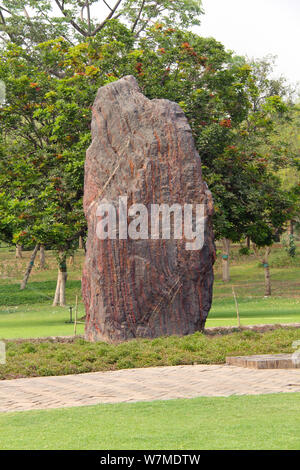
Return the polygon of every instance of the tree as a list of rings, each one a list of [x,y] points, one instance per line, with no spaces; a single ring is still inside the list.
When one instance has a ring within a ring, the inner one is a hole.
[[[295,209],[294,214],[291,214],[291,220],[289,220],[287,228],[288,236],[288,245],[293,244],[294,242],[294,227],[299,219],[300,205],[299,198],[300,176],[300,140],[299,136],[300,116],[300,111],[299,102],[295,104],[289,104],[288,119],[283,122],[281,120],[277,120],[275,127],[275,131],[271,141],[274,153],[276,153],[279,157],[279,161],[284,161],[284,164],[278,165],[277,172],[276,172],[281,181],[282,188],[288,191],[293,195],[295,202]]]
[[[74,45],[94,37],[107,26],[111,19],[119,19],[121,23],[126,24],[131,32],[138,36],[152,23],[159,22],[182,28],[200,24],[199,16],[203,13],[200,0],[86,0],[82,1],[78,0],[3,0],[0,4],[0,28],[1,34],[0,39],[5,42],[9,41],[31,49],[35,45],[61,36]]]
[[[261,261],[264,268],[265,276],[265,296],[271,295],[271,289],[270,270],[268,260],[272,245],[277,238],[284,230],[285,225],[291,214],[295,209],[295,201],[290,193],[280,188],[280,179],[274,175],[265,167],[262,176],[261,183],[256,193],[255,206],[257,213],[257,217],[248,228],[248,233],[253,243],[255,253]]]
[[[46,70],[35,65],[28,59],[27,54],[22,48],[11,46],[1,58],[1,78],[5,80],[7,91],[7,100],[0,112],[2,124],[1,131],[3,139],[6,143],[0,164],[2,168],[0,179],[3,192],[0,196],[0,211],[3,215],[1,222],[1,232],[5,232],[7,225],[12,231],[12,240],[18,244],[39,244],[50,245],[56,249],[59,268],[58,278],[59,294],[55,296],[55,303],[65,304],[64,287],[66,276],[65,261],[67,254],[73,252],[78,242],[78,237],[84,234],[85,226],[81,201],[83,190],[83,174],[84,154],[90,138],[88,121],[90,110],[84,105],[92,101],[93,91],[87,81],[79,83],[81,75],[73,74],[73,85],[71,77],[61,80],[47,74]],[[75,56],[71,60],[76,61],[76,53]]]
[[[245,237],[251,239],[247,229],[261,216],[256,210],[257,185],[260,185],[260,191],[261,203],[260,210],[264,211],[263,200],[268,208],[268,188],[260,181],[263,173],[265,182],[268,177],[272,181],[272,172],[276,172],[278,168],[283,168],[291,163],[291,159],[286,159],[282,153],[283,145],[274,146],[273,141],[276,134],[276,126],[278,122],[282,123],[289,119],[289,110],[287,103],[291,101],[292,91],[283,78],[277,79],[271,79],[273,59],[268,57],[264,59],[250,62],[248,66],[250,71],[246,85],[249,107],[246,117],[231,133],[231,143],[226,150],[214,159],[214,173],[210,184],[217,203],[215,222],[217,232],[223,243],[223,253],[222,257],[223,271],[223,281],[229,281],[229,253],[230,241],[236,242]],[[264,187],[267,192],[264,198],[261,192]],[[236,154],[234,158],[229,158],[232,151]],[[253,204],[250,204],[252,192],[254,196]],[[227,170],[224,166],[224,157],[227,164]],[[241,63],[247,65],[242,58]]]
[[[283,77],[276,79],[270,78],[273,70],[274,58],[268,57],[260,60],[251,62],[253,73],[253,86],[249,87],[251,108],[246,121],[242,123],[238,138],[238,145],[246,151],[250,149],[255,152],[257,162],[261,162],[262,174],[263,178],[258,189],[255,193],[255,202],[253,206],[256,217],[246,231],[246,235],[250,237],[254,243],[255,252],[263,264],[265,271],[265,296],[271,295],[271,285],[268,258],[273,243],[285,229],[285,225],[299,207],[295,193],[287,186],[282,188],[279,179],[276,175],[289,170],[297,164],[297,153],[292,149],[291,142],[285,131],[286,127],[290,125],[294,111],[293,99],[294,91],[286,82]]]

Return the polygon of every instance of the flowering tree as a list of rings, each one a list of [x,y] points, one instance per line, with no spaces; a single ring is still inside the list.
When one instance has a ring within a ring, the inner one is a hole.
[[[137,37],[142,34],[150,25],[160,21],[166,24],[182,28],[200,24],[200,17],[203,12],[200,0],[82,0],[2,0],[0,4],[0,29],[1,33],[0,40],[5,42],[9,41],[30,49],[35,45],[50,39],[55,39],[61,36],[65,38],[69,43],[74,45],[84,41],[88,38],[96,37],[107,25],[112,19],[119,19],[122,23],[127,25],[129,30]]]

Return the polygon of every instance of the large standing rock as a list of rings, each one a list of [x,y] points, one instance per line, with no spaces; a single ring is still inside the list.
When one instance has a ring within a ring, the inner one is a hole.
[[[92,133],[92,143],[87,152],[85,169],[84,208],[88,224],[87,250],[83,276],[83,294],[86,310],[86,339],[91,340],[121,341],[137,337],[153,337],[176,334],[189,334],[203,329],[212,302],[213,268],[215,252],[211,222],[213,207],[211,195],[202,179],[200,158],[195,148],[190,128],[183,112],[177,104],[163,99],[148,100],[141,92],[134,77],[128,76],[99,89],[93,108]],[[150,209],[150,204],[197,203],[205,204],[206,220],[204,246],[200,251],[186,251],[185,240],[119,240],[100,240],[96,234],[97,218],[96,213],[97,203],[104,198],[119,207],[119,196],[128,196],[128,207],[133,203],[142,203]]]

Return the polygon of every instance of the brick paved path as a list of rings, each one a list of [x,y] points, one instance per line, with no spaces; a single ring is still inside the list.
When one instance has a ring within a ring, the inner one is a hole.
[[[161,367],[90,373],[64,376],[29,378],[0,381],[0,412],[79,406],[104,403],[128,402],[172,399],[177,398],[190,398],[200,396],[223,396],[253,394],[261,394],[283,392],[300,392],[300,369],[255,370],[225,365],[190,365],[185,366]]]

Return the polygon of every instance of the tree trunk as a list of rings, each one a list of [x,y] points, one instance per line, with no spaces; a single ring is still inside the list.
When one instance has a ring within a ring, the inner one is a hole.
[[[67,277],[67,273],[66,256],[64,253],[60,258],[58,272],[58,274],[56,290],[53,302],[53,306],[66,306],[66,297],[65,293]]]
[[[248,235],[246,239],[247,243],[247,248],[250,249],[250,248],[251,244],[250,246],[251,241],[249,236]]]
[[[266,247],[266,248],[263,260],[263,264],[265,272],[265,296],[270,296],[271,294],[271,286],[270,271],[268,261],[268,259],[271,249],[270,247]]]
[[[41,269],[45,269],[45,249],[44,245],[41,245],[40,248],[39,257],[40,261],[39,262],[39,266]]]
[[[290,220],[288,226],[288,235],[293,235],[294,233],[294,231],[293,220]]]
[[[254,251],[257,257],[262,263],[264,268],[265,280],[265,296],[270,296],[271,294],[271,284],[270,271],[268,261],[269,255],[271,251],[271,247],[267,246],[265,249],[264,255],[261,257],[259,249],[257,245],[253,244]]]
[[[222,278],[224,282],[228,282],[230,280],[229,269],[229,265],[230,245],[230,240],[226,238],[223,238],[222,241],[223,248],[222,261]]]
[[[16,246],[16,253],[15,257],[21,259],[19,258],[23,258],[22,253],[22,246],[18,244]]]
[[[60,306],[65,306],[66,304],[66,286],[67,276],[67,272],[61,272],[60,290]]]
[[[81,235],[79,238],[79,246],[78,244],[79,249],[84,249],[83,239]]]
[[[74,255],[71,255],[69,258],[69,264],[70,266],[74,265]]]
[[[53,306],[55,306],[59,305],[60,297],[60,292],[61,276],[61,272],[62,271],[58,270],[58,275],[56,289],[54,298],[53,302]]]
[[[32,254],[28,265],[23,279],[21,283],[20,289],[23,290],[24,290],[27,284],[32,268],[33,268],[35,259],[40,246],[41,245],[37,244],[34,249],[33,253]]]

